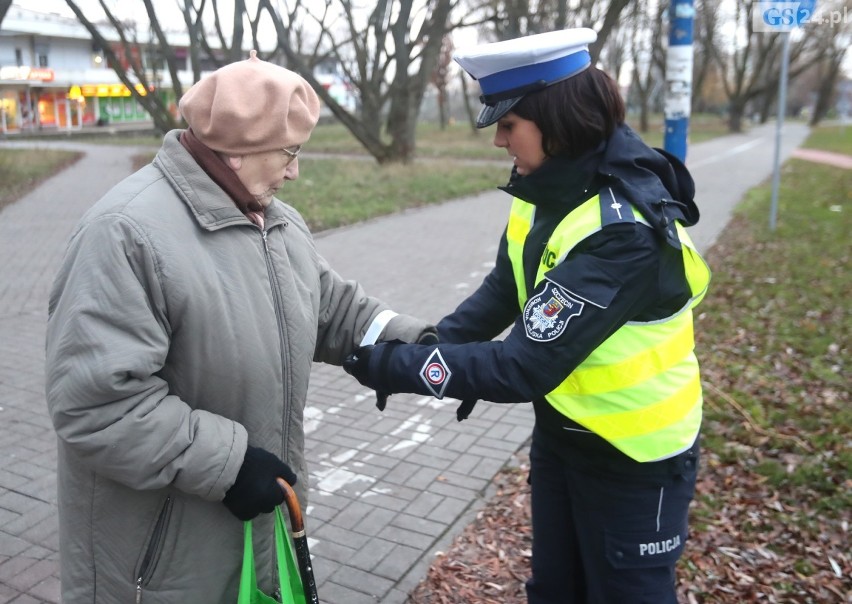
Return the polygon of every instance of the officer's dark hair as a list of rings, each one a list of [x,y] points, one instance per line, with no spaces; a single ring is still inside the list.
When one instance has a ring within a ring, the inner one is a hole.
[[[510,110],[520,117],[534,122],[542,134],[542,148],[548,156],[563,155],[574,158],[595,147],[609,138],[617,126],[625,121],[625,107],[616,82],[606,73],[593,66],[578,74],[525,97]]]

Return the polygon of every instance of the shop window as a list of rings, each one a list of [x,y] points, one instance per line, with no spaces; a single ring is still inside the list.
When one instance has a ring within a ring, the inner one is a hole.
[[[14,97],[8,96],[4,97],[0,97],[0,131],[4,131],[13,130],[18,128],[18,106]]]

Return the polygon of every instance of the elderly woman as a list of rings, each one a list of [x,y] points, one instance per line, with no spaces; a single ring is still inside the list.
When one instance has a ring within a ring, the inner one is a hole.
[[[282,186],[298,177],[299,153],[317,122],[320,106],[317,95],[299,74],[258,59],[252,51],[251,58],[224,67],[194,84],[179,103],[189,129],[169,132],[153,162],[121,182],[92,207],[73,234],[50,297],[46,357],[47,402],[59,441],[59,506],[62,600],[64,604],[141,602],[152,604],[236,602],[243,551],[243,521],[256,517],[255,558],[259,587],[271,594],[276,577],[271,516],[265,515],[284,499],[277,477],[294,485],[303,504],[307,491],[303,419],[312,360],[340,365],[358,344],[378,336],[414,340],[427,328],[422,322],[392,312],[353,281],[343,281],[320,256],[303,219],[292,207],[273,197]]]
[[[460,420],[469,413],[476,398],[506,404],[532,401],[536,417],[531,448],[533,559],[527,594],[531,604],[675,604],[675,566],[687,539],[687,515],[696,480],[702,405],[698,363],[693,352],[692,310],[705,294],[711,274],[684,229],[698,220],[692,179],[680,160],[647,146],[624,123],[624,106],[615,82],[591,63],[588,46],[596,37],[592,30],[575,28],[485,45],[456,53],[455,60],[481,83],[483,106],[477,126],[497,125],[493,144],[506,150],[515,164],[508,184],[501,188],[514,198],[493,271],[470,297],[438,324],[439,345],[387,343],[362,348],[343,365],[364,384],[386,393],[409,392],[461,399]],[[512,329],[502,341],[490,341],[511,325]]]

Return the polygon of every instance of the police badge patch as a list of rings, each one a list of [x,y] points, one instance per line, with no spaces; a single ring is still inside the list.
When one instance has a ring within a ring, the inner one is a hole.
[[[427,359],[420,372],[420,376],[428,388],[436,398],[441,399],[450,379],[452,374],[437,347]]]
[[[543,291],[529,299],[524,308],[523,314],[526,336],[533,340],[543,342],[552,341],[561,335],[565,330],[570,319],[581,314],[584,306],[584,302],[577,300],[553,282],[547,281]]]

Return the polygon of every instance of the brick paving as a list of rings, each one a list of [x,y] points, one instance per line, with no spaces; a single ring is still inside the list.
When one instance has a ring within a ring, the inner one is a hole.
[[[325,604],[400,604],[424,576],[435,553],[447,547],[489,497],[492,477],[528,443],[533,421],[530,405],[479,404],[470,420],[455,422],[455,402],[410,395],[394,395],[382,415],[373,407],[373,395],[336,367],[315,365],[306,416],[307,453],[311,469],[311,492],[306,521],[320,599]],[[0,213],[0,604],[59,603],[55,472],[55,439],[44,402],[44,338],[48,289],[71,230],[85,209],[131,170],[131,157],[137,149],[45,141],[39,144],[84,150],[87,155],[73,167],[52,178]],[[436,321],[472,291],[491,267],[509,204],[506,194],[495,191],[317,234],[317,246],[341,275],[361,281],[369,292],[386,300],[396,309]],[[688,163],[696,179],[702,222],[691,231],[699,247],[707,250],[726,224],[732,209],[745,191],[770,176],[774,130],[769,127],[692,146]],[[785,131],[783,158],[788,156],[807,134],[806,128],[790,124]],[[1,148],[35,143],[0,141]]]

